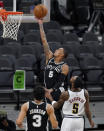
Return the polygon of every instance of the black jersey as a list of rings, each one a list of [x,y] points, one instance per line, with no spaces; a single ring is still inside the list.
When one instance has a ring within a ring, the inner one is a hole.
[[[60,75],[62,71],[62,65],[66,63],[63,61],[59,63],[58,64],[54,62],[54,58],[51,58],[48,62],[45,68],[44,77],[44,81],[46,88],[48,88],[49,89],[54,87],[54,84],[55,86],[60,78]],[[61,86],[64,86],[65,83],[61,83],[64,84]]]
[[[27,113],[27,125],[28,131],[47,131],[46,128],[47,124],[48,116],[46,109],[46,102],[42,102],[41,104],[37,104],[33,101],[30,101],[29,103],[29,107]]]

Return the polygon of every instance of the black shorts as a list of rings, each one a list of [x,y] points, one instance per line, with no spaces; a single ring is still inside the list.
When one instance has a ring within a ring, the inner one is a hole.
[[[60,89],[55,89],[57,90],[54,90],[51,94],[54,100],[57,101],[58,101],[61,94],[61,93]]]

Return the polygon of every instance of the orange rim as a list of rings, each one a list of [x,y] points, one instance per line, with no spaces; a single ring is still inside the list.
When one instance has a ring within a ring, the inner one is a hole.
[[[23,14],[23,12],[11,12],[7,11],[9,12],[0,12],[0,15],[14,15]]]
[[[18,12],[6,11],[5,9],[1,9],[0,11],[0,15],[19,15],[24,13],[22,12]]]
[[[6,11],[5,9],[1,9],[0,11],[0,15],[1,15],[3,21],[7,20],[7,16],[10,15],[22,15],[24,13],[22,12],[18,12]]]

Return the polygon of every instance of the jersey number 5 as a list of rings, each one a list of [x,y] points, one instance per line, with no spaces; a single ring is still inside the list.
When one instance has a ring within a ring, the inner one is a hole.
[[[53,71],[50,71],[49,74],[49,78],[52,78],[53,76]]]
[[[33,118],[34,121],[33,124],[34,127],[40,127],[41,125],[41,115],[34,115]]]
[[[73,106],[72,112],[73,114],[77,114],[78,113],[79,105],[78,103],[74,103]]]

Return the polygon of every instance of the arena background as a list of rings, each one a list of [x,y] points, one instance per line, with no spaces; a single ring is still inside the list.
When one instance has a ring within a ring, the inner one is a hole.
[[[92,116],[95,123],[96,124],[94,129],[91,129],[89,125],[88,121],[85,117],[85,130],[91,131],[89,130],[97,131],[104,130],[104,69],[104,24],[103,18],[104,16],[104,1],[102,0],[41,0],[9,0],[3,0],[4,8],[8,11],[16,10],[17,11],[21,11],[24,13],[23,20],[20,27],[18,34],[18,40],[16,41],[8,38],[2,38],[3,28],[0,22],[0,111],[6,111],[9,119],[13,120],[15,122],[18,115],[21,104],[28,100],[32,99],[32,92],[35,87],[37,83],[43,83],[43,74],[45,62],[45,59],[41,42],[40,37],[39,29],[38,25],[34,19],[33,12],[32,12],[35,5],[42,3],[46,5],[48,9],[49,13],[44,20],[45,21],[44,26],[47,38],[50,48],[54,51],[60,47],[64,47],[68,52],[68,57],[66,60],[70,68],[70,72],[68,76],[70,78],[71,75],[80,75],[83,79],[85,88],[89,91],[90,97],[90,107],[92,112]],[[17,91],[13,90],[13,77],[16,70],[26,70],[26,89],[23,91]],[[26,124],[26,119],[24,122],[24,126],[23,130],[25,130]]]

